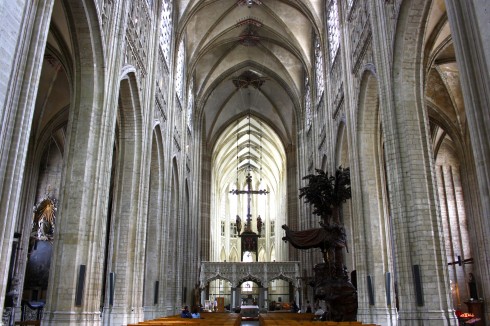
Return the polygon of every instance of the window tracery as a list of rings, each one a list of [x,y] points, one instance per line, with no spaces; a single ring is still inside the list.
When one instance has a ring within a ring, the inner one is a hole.
[[[309,129],[311,126],[311,94],[310,85],[308,77],[306,77],[305,80],[305,120],[307,129]]]
[[[177,55],[176,77],[175,82],[175,90],[178,98],[181,102],[182,104],[183,96],[183,86],[184,64],[184,43],[182,39],[179,44]]]
[[[188,92],[187,112],[187,122],[189,130],[193,131],[192,130],[193,108],[194,106],[194,80],[191,78],[189,87]]]
[[[317,34],[315,38],[315,74],[316,80],[317,98],[317,102],[320,100],[323,94],[324,90],[324,74],[323,72],[324,68],[324,64],[320,39]]]
[[[327,30],[328,34],[329,48],[330,62],[332,63],[334,60],[340,46],[339,35],[340,37],[339,22],[339,16],[337,4],[337,0],[331,0],[328,7],[327,16]]]
[[[159,44],[160,42],[160,47],[164,56],[165,61],[169,66],[170,46],[171,42],[172,24],[172,4],[171,0],[163,0],[162,3],[161,21],[160,30],[160,37]]]

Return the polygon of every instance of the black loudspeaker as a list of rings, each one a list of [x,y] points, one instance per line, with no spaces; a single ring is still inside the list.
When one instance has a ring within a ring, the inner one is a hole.
[[[115,274],[116,273],[113,272],[109,273],[109,305],[113,305],[114,303],[114,298]]]
[[[75,306],[81,306],[82,304],[83,295],[86,270],[86,265],[80,265],[77,283],[75,298]]]
[[[422,284],[420,266],[418,265],[413,265],[413,276],[414,280],[415,290],[417,305],[419,306],[423,306],[424,304],[422,288]]]
[[[367,276],[367,282],[368,290],[369,304],[371,305],[375,305],[374,295],[374,291],[372,281],[372,276],[368,275]]]
[[[159,281],[155,281],[154,290],[154,304],[157,304],[158,303],[159,287]]]
[[[391,273],[389,272],[388,271],[385,275],[385,280],[386,296],[386,300],[388,305],[391,305]]]

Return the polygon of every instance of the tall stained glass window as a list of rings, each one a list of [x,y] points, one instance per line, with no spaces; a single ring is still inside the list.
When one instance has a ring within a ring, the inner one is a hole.
[[[175,90],[178,97],[182,104],[183,96],[183,87],[184,65],[184,43],[182,39],[179,45],[179,46],[177,54],[177,62],[175,78]]]
[[[161,21],[160,30],[160,40],[159,38],[160,47],[163,53],[167,66],[169,66],[170,46],[171,42],[172,24],[172,0],[163,0],[162,3]]]
[[[340,46],[340,42],[339,19],[338,7],[337,0],[331,0],[329,5],[327,8],[327,25],[329,48],[330,62],[333,62],[338,51]]]
[[[305,119],[307,130],[311,125],[311,94],[310,85],[308,77],[306,77],[305,80]]]
[[[193,109],[194,103],[194,87],[193,89],[194,80],[191,78],[188,90],[188,94],[187,111],[187,123],[190,130],[192,130]]]
[[[323,53],[321,44],[320,39],[317,35],[315,41],[315,71],[317,95],[317,102],[319,101],[323,94],[324,90],[324,72],[323,74],[324,66]]]

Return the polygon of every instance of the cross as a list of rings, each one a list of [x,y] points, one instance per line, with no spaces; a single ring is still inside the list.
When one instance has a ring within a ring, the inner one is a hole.
[[[252,178],[252,177],[249,172],[246,177],[247,189],[248,190],[242,190],[234,189],[229,192],[236,195],[247,194],[248,196],[247,201],[248,199],[247,206],[247,217],[246,230],[244,231],[251,231],[251,195],[254,194],[267,194],[270,192],[266,190],[252,190],[251,188]],[[237,221],[239,217],[237,215]]]

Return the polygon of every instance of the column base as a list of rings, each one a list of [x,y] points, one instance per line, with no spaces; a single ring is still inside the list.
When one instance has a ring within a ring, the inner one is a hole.
[[[400,325],[412,326],[417,326],[421,325],[428,326],[458,326],[458,321],[453,311],[447,312],[440,310],[426,310],[424,311],[399,311],[399,316],[398,320]]]
[[[93,326],[101,325],[101,311],[91,312],[62,311],[44,311],[42,323],[44,325],[55,326],[59,325],[60,326],[77,325],[82,326],[87,325],[85,326],[95,325]]]
[[[125,309],[117,308],[109,308],[104,310],[103,318],[105,326],[117,325],[118,326],[127,324],[140,322],[144,320],[144,314],[142,308],[133,308],[130,312]]]
[[[379,325],[394,326],[398,326],[398,316],[397,312],[395,308],[378,308],[374,307],[372,308],[366,308],[364,309],[358,308],[357,315],[357,320],[366,323],[374,323]]]

